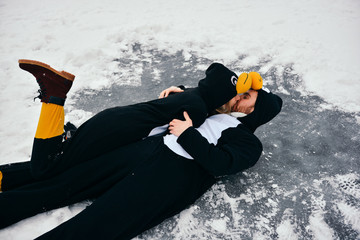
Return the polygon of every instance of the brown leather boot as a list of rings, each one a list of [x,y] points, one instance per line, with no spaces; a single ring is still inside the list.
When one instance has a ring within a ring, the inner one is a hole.
[[[44,63],[37,61],[32,60],[20,59],[19,64],[20,68],[31,73],[36,79],[40,87],[39,91],[40,95],[38,96],[41,100],[41,102],[57,104],[63,106],[65,102],[66,96],[71,87],[74,80],[75,76],[67,72],[63,71],[58,71],[52,68],[48,65]]]

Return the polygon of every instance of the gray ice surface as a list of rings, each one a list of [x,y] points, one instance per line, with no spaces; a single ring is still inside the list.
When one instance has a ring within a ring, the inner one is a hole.
[[[355,215],[360,212],[360,148],[359,125],[356,120],[355,113],[346,113],[332,107],[328,108],[320,107],[327,104],[318,96],[300,92],[302,80],[292,69],[291,63],[287,66],[282,66],[280,71],[275,66],[263,75],[269,89],[281,96],[284,102],[283,109],[280,115],[270,123],[259,128],[255,133],[263,143],[264,152],[257,164],[247,171],[223,178],[190,208],[142,234],[138,239],[289,239],[293,238],[304,239],[319,239],[330,236],[334,239],[360,239],[360,217]],[[96,113],[106,108],[121,105],[126,105],[156,98],[160,91],[172,85],[196,86],[198,81],[204,77],[204,71],[198,69],[197,65],[210,65],[212,60],[193,57],[185,60],[181,52],[172,55],[148,49],[146,53],[152,55],[152,61],[142,61],[141,56],[144,52],[139,45],[134,45],[134,51],[138,51],[139,60],[115,59],[119,67],[118,73],[114,71],[114,77],[134,62],[143,68],[140,87],[114,84],[109,88],[98,91],[84,90],[77,93],[76,108]],[[248,69],[242,69],[234,63],[227,66],[237,72],[258,70],[261,66],[253,66]],[[160,70],[159,81],[153,74],[153,68]]]

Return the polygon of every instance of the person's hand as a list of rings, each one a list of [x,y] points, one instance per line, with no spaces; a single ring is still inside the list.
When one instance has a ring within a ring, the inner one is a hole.
[[[183,113],[185,120],[186,121],[184,121],[177,119],[173,119],[169,124],[169,129],[171,134],[173,134],[178,137],[188,128],[192,126],[193,126],[192,121],[187,112],[186,111]]]
[[[183,92],[183,90],[182,89],[178,87],[173,86],[171,87],[170,87],[164,90],[160,93],[159,98],[165,98],[171,93]]]

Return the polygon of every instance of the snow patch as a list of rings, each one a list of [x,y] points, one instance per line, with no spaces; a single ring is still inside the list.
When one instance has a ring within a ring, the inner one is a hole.
[[[334,232],[324,220],[324,212],[320,211],[315,211],[309,218],[309,224],[308,228],[312,233],[314,237],[314,239],[320,240],[325,239],[333,239],[334,237]]]
[[[299,239],[299,237],[295,232],[294,230],[296,227],[291,221],[290,217],[292,216],[292,210],[290,209],[285,209],[284,213],[283,214],[282,219],[279,225],[276,230],[279,240],[286,240],[290,239],[294,240]]]
[[[344,202],[341,202],[337,204],[337,206],[344,218],[345,223],[351,225],[351,227],[355,230],[360,234],[360,212],[358,208],[354,207],[349,205]]]

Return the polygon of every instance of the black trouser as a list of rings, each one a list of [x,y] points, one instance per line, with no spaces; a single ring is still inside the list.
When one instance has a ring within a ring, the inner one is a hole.
[[[68,145],[61,149],[61,136],[43,140],[35,138],[31,163],[31,176],[26,182],[31,184],[22,185],[24,181],[11,186],[8,176],[4,174],[4,186],[10,186],[16,189],[0,194],[0,219],[6,219],[0,222],[0,227],[4,227],[37,213],[91,198],[98,198],[93,205],[78,216],[48,234],[80,236],[84,234],[90,237],[105,233],[94,228],[89,231],[88,227],[82,228],[84,221],[107,228],[108,239],[134,236],[179,211],[199,197],[215,180],[207,174],[194,162],[186,159],[180,158],[169,150],[162,142],[162,138],[151,138],[141,141],[153,128],[167,123],[174,118],[181,118],[184,110],[188,111],[195,126],[199,126],[206,118],[206,108],[200,96],[190,92],[185,92],[179,99],[174,95],[163,100],[159,100],[123,107],[119,107],[106,110],[98,114],[89,120],[79,128]],[[103,224],[104,219],[80,217],[87,214],[94,216],[100,215],[107,205],[111,206],[113,200],[116,207],[117,218],[113,222],[118,226],[114,229]],[[119,226],[127,216],[133,216],[125,221],[129,223],[120,230]],[[157,144],[148,142],[156,139]],[[75,226],[71,222],[79,222]],[[59,155],[59,149],[64,153]],[[79,231],[79,235],[74,234]],[[137,194],[133,193],[136,189]]]
[[[138,141],[147,136],[153,128],[169,123],[173,118],[183,119],[183,111],[188,111],[195,127],[199,126],[205,121],[207,114],[207,108],[197,89],[192,89],[186,92],[147,102],[127,106],[111,108],[103,111],[99,113],[81,125],[72,138],[69,144],[62,148],[61,145],[61,137],[50,140],[35,139],[33,149],[31,164],[32,175],[37,179],[45,179],[60,173],[72,166],[97,157],[121,146]],[[59,156],[54,155],[60,150],[64,153]]]
[[[189,113],[195,127],[200,126],[207,116],[207,108],[197,89],[191,89],[186,92],[143,103],[107,109],[97,114],[81,125],[69,142],[63,145],[61,136],[48,139],[34,139],[32,155],[30,163],[19,164],[12,164],[10,168],[4,166],[0,166],[0,170],[4,175],[2,187],[3,191],[8,190],[23,184],[51,177],[64,171],[72,166],[97,157],[121,146],[138,141],[147,136],[153,128],[169,123],[174,118],[182,119],[185,110]],[[16,171],[13,171],[16,165]]]
[[[77,165],[52,178],[27,185],[0,194],[0,211],[1,227],[5,227],[22,219],[36,214],[45,211],[74,203],[88,198],[97,198],[94,203],[73,218],[40,237],[40,239],[130,239],[167,218],[179,212],[192,203],[208,189],[214,182],[214,178],[209,175],[197,164],[193,161],[180,157],[167,148],[163,143],[162,137],[152,137],[117,149],[102,156]]]
[[[8,191],[24,185],[32,183],[36,181],[36,179],[32,176],[31,171],[30,161],[25,162],[15,163],[14,163],[2,165],[0,166],[0,170],[3,174],[3,178],[1,184],[1,190],[4,191]]]

